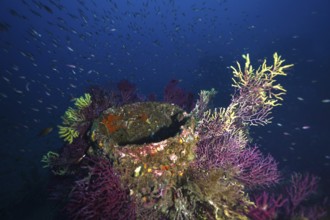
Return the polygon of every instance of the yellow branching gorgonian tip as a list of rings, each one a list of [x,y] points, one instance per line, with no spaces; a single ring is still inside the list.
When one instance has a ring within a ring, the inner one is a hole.
[[[47,154],[42,156],[41,162],[45,163],[45,166],[44,164],[43,168],[50,167],[51,167],[53,161],[59,158],[59,154],[55,152],[50,151],[48,152],[47,153]]]
[[[278,100],[283,100],[281,96],[285,94],[286,90],[279,84],[275,84],[276,82],[275,77],[279,75],[285,76],[286,75],[285,71],[294,65],[293,64],[285,65],[282,64],[286,61],[280,57],[276,52],[273,56],[274,60],[273,65],[267,65],[266,58],[260,67],[256,70],[253,69],[250,60],[249,54],[243,55],[243,57],[245,60],[245,66],[243,71],[240,65],[237,61],[237,68],[230,66],[233,71],[233,86],[239,89],[245,88],[251,90],[251,88],[256,89],[260,92],[260,98],[269,105],[274,106],[279,105]]]
[[[276,71],[277,74],[275,75],[285,75],[287,74],[282,71],[285,70],[294,66],[294,64],[290,64],[282,66],[282,65],[285,61],[285,60],[280,58],[282,57],[280,56],[275,52],[273,56],[274,60],[274,64],[273,69],[278,71]]]
[[[91,96],[89,93],[85,93],[84,96],[82,96],[78,98],[74,99],[75,101],[74,105],[79,109],[82,109],[87,107],[92,103]]]
[[[79,132],[77,131],[73,128],[72,127],[58,126],[59,130],[59,136],[65,140],[63,141],[67,141],[70,145],[73,141],[73,140],[79,136]]]
[[[75,123],[80,122],[84,120],[84,116],[83,115],[79,113],[79,111],[70,107],[66,110],[66,111],[63,117],[62,116],[63,120],[63,124],[70,125]]]

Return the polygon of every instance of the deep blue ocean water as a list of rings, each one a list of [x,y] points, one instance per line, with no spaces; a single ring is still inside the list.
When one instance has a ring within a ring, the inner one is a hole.
[[[0,210],[4,219],[52,219],[52,206],[47,199],[48,170],[42,168],[41,159],[42,155],[61,146],[61,141],[58,137],[56,126],[61,123],[61,117],[73,98],[81,95],[89,85],[98,84],[110,88],[123,79],[135,83],[141,96],[153,93],[161,100],[167,82],[173,79],[179,80],[181,87],[196,94],[202,89],[216,88],[218,94],[213,102],[214,106],[227,106],[233,91],[230,66],[243,61],[241,55],[249,53],[256,68],[265,57],[271,62],[273,53],[278,52],[287,62],[295,65],[286,76],[278,79],[288,91],[284,98],[283,105],[273,110],[273,124],[252,129],[252,138],[264,152],[272,154],[279,162],[284,175],[293,172],[309,172],[321,177],[320,187],[325,196],[330,195],[330,53],[330,0],[280,0],[276,1],[254,0],[180,0],[96,0],[88,1],[24,0],[20,1],[0,0],[0,58],[0,141]],[[38,136],[41,130],[50,126],[55,129],[45,137]]]

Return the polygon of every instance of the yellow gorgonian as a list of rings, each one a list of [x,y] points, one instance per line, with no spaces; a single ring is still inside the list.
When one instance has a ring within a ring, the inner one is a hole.
[[[90,94],[86,93],[85,92],[84,96],[82,96],[78,98],[74,99],[75,101],[74,105],[80,110],[87,107],[92,103],[91,96]]]
[[[67,141],[70,145],[73,141],[73,140],[79,136],[79,132],[77,131],[73,128],[72,127],[58,126],[59,130],[59,136],[65,140],[63,141]]]
[[[275,106],[280,105],[279,101],[283,100],[282,96],[287,92],[280,84],[276,83],[275,77],[280,75],[284,76],[288,75],[284,71],[293,66],[293,64],[285,65],[282,64],[286,61],[280,57],[276,52],[273,56],[274,60],[273,65],[268,66],[266,59],[265,59],[260,67],[256,71],[252,66],[250,60],[249,54],[243,55],[243,57],[245,60],[245,66],[243,71],[240,64],[237,61],[237,68],[230,66],[233,71],[233,87],[240,89],[248,89],[251,91],[258,91],[257,97],[261,99],[265,105]]]
[[[75,102],[74,104],[76,108],[69,107],[65,112],[63,116],[62,117],[63,123],[62,121],[63,126],[58,126],[59,130],[59,134],[61,138],[63,138],[65,142],[66,141],[71,144],[75,138],[79,136],[79,132],[76,129],[79,124],[83,122],[84,122],[85,118],[82,112],[83,109],[88,107],[92,102],[91,98],[91,94],[85,93],[84,96],[75,99],[74,98]]]

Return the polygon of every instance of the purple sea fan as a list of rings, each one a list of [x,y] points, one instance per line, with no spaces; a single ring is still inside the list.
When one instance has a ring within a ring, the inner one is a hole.
[[[231,138],[218,138],[216,139],[205,139],[200,141],[197,146],[196,153],[197,157],[195,163],[199,168],[206,169],[220,168],[227,169],[232,168],[235,163],[237,163],[240,152],[241,151],[240,146],[236,141]]]
[[[315,193],[316,193],[318,186],[319,179],[315,176],[310,174],[307,174],[303,175],[299,173],[294,173],[291,177],[291,182],[290,186],[286,187],[286,193],[288,194],[289,202],[285,208],[286,212],[287,215],[291,217],[295,216],[299,211],[303,216],[309,212],[312,212],[313,210],[306,207],[301,206],[304,200],[307,200],[309,196]],[[318,207],[320,208],[316,207],[313,209],[318,209],[319,213],[321,213],[322,207]]]
[[[254,220],[268,220],[275,219],[278,213],[278,211],[287,201],[287,199],[282,197],[282,195],[277,196],[271,195],[264,191],[263,193],[257,196],[255,196],[253,200],[254,200],[255,204],[254,206],[249,207],[249,212],[248,210],[247,216]]]
[[[164,92],[164,101],[168,103],[173,103],[181,107],[182,108],[187,111],[191,111],[193,109],[194,103],[194,98],[192,93],[184,91],[183,89],[177,86],[179,82],[178,80],[172,79],[166,86]]]
[[[239,168],[239,172],[236,176],[237,179],[241,181],[249,188],[253,188],[259,186],[265,186],[267,187],[277,183],[280,179],[280,174],[277,167],[277,163],[274,158],[270,155],[264,156],[260,150],[256,147],[246,148],[242,150],[234,165],[235,167]]]
[[[262,153],[257,147],[249,147],[241,148],[242,144],[241,139],[232,137],[223,137],[223,136],[214,140],[210,139],[204,139],[198,143],[196,151],[196,158],[195,165],[200,168],[205,169],[221,168],[227,170],[234,170],[234,177],[244,183],[247,188],[254,188],[258,186],[270,186],[277,183],[280,178],[280,174],[277,168],[277,163],[271,155],[265,156]]]
[[[79,137],[75,139],[74,139],[73,143],[64,145],[58,161],[59,164],[57,165],[67,165],[74,164],[78,163],[80,159],[84,156],[89,146],[88,142],[86,141],[84,137]]]
[[[113,219],[124,220],[135,219],[135,205],[130,196],[129,195],[129,190],[124,188],[121,183],[119,175],[112,167],[109,161],[104,158],[92,158],[93,167],[89,167],[89,176],[76,182],[74,187],[69,196],[69,201],[66,207],[66,209],[72,219]]]
[[[86,121],[91,121],[93,120],[100,115],[101,112],[112,106],[116,104],[116,101],[114,97],[108,92],[102,88],[98,86],[92,86],[88,89],[87,93],[91,94],[92,99],[92,103],[87,107],[83,109],[81,113],[82,113],[85,118]]]
[[[122,100],[122,104],[127,104],[138,100],[136,90],[136,85],[132,83],[127,80],[121,80],[118,84],[117,86],[121,96]]]

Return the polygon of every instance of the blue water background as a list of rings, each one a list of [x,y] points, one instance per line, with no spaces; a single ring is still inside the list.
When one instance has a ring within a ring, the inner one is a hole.
[[[120,79],[126,79],[136,84],[140,96],[154,93],[162,100],[165,85],[172,79],[179,79],[181,87],[196,94],[202,89],[214,88],[219,91],[212,105],[224,107],[228,105],[232,93],[230,68],[236,61],[243,62],[241,55],[249,53],[256,68],[265,57],[271,64],[273,52],[277,52],[296,66],[288,71],[288,76],[277,79],[288,91],[281,106],[273,110],[273,123],[264,127],[253,128],[251,134],[254,141],[265,153],[271,153],[279,162],[284,176],[296,171],[313,173],[321,177],[321,187],[324,194],[329,196],[330,174],[330,52],[330,2],[326,0],[280,0],[276,1],[254,0],[179,0],[145,0],[41,1],[24,1],[0,0],[1,45],[0,56],[0,162],[0,211],[7,212],[4,216],[8,217],[8,209],[13,219],[21,215],[28,219],[47,219],[39,217],[51,216],[47,198],[48,170],[42,169],[40,161],[43,154],[51,150],[58,150],[62,143],[58,136],[56,126],[61,123],[61,116],[67,107],[72,104],[72,98],[80,96],[90,84],[100,84],[107,88],[115,88]],[[38,137],[39,131],[51,126],[55,130],[45,137]]]

